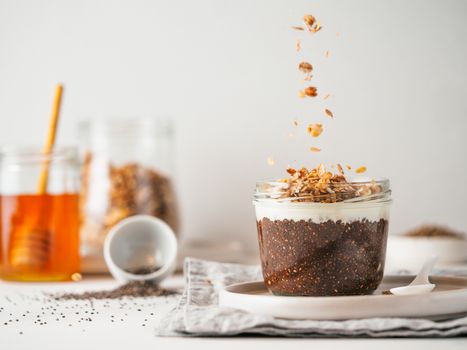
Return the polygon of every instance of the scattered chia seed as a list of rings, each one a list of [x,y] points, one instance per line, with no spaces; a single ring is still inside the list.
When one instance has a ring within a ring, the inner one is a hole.
[[[84,332],[95,323],[104,322],[113,326],[131,322],[148,327],[148,314],[155,315],[154,308],[159,304],[168,303],[163,297],[178,294],[176,290],[168,290],[149,282],[138,282],[129,283],[110,290],[103,290],[80,293],[49,293],[45,292],[35,293],[30,296],[26,294],[15,294],[12,301],[9,297],[0,298],[0,303],[5,304],[0,307],[0,334],[2,327],[9,328],[15,327],[16,334],[28,334],[27,330],[21,331],[26,326],[44,329],[60,325],[77,328]],[[22,307],[29,304],[29,311]],[[22,300],[22,303],[16,303],[14,299]],[[101,308],[99,313],[96,308]]]
[[[146,267],[142,267],[126,269],[125,271],[132,274],[141,275],[145,275],[150,274],[159,270],[162,267],[156,266],[148,266]]]
[[[86,292],[82,293],[68,293],[52,295],[55,300],[80,300],[121,299],[125,297],[133,298],[142,297],[147,297],[164,296],[176,294],[176,291],[164,289],[153,283],[148,281],[133,281],[111,290]],[[139,308],[138,311],[142,311]]]

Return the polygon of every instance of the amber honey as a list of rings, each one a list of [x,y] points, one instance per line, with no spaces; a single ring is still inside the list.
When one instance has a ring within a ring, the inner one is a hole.
[[[80,271],[79,250],[79,221],[78,194],[23,194],[19,195],[0,195],[0,278],[7,280],[26,281],[56,281],[71,280],[73,275]]]

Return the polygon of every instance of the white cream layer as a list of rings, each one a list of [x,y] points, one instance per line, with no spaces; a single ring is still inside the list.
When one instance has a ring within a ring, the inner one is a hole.
[[[286,219],[296,221],[304,220],[316,223],[321,223],[329,220],[336,221],[340,220],[346,223],[365,219],[369,221],[378,221],[381,219],[389,219],[389,213],[390,201],[382,203],[327,203],[293,203],[255,202],[256,216],[258,221],[264,218],[272,220],[282,220]]]

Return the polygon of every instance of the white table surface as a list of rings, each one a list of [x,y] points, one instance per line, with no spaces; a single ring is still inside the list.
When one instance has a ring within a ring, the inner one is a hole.
[[[54,292],[111,289],[117,286],[116,282],[109,278],[87,278],[79,282],[65,283],[22,283],[0,282],[0,349],[58,349],[62,350],[81,349],[155,349],[159,350],[172,349],[206,350],[213,349],[283,349],[291,346],[295,348],[332,349],[344,348],[348,350],[359,349],[383,350],[418,349],[467,349],[467,338],[437,339],[298,339],[255,337],[213,338],[186,338],[180,337],[166,338],[156,337],[154,329],[158,319],[170,310],[178,297],[139,299],[132,301],[115,300],[94,302],[94,309],[100,313],[90,315],[92,309],[87,301],[62,301],[58,304],[40,301],[42,292]],[[182,287],[183,281],[179,275],[166,281],[166,287]],[[38,295],[37,300],[31,298]]]

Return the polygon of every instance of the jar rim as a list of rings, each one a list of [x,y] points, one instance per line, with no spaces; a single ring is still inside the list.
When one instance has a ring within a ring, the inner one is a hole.
[[[265,180],[257,181],[254,196],[254,203],[284,203],[306,205],[330,205],[340,203],[352,203],[371,202],[375,203],[392,202],[391,197],[390,181],[386,178],[380,177],[373,178],[360,176],[348,178],[346,182],[339,183],[339,182],[330,184],[332,189],[337,189],[340,187],[351,186],[357,189],[377,185],[381,190],[376,193],[363,194],[358,196],[353,196],[346,199],[334,201],[327,201],[332,198],[333,193],[322,193],[315,195],[308,194],[299,196],[286,196],[289,183],[279,180]]]
[[[173,134],[173,124],[172,119],[168,116],[159,116],[152,118],[147,117],[125,118],[110,118],[88,119],[82,120],[78,122],[78,130],[82,132],[84,131],[102,133],[126,133],[143,128],[144,130],[153,129],[154,133],[163,135],[165,134]]]
[[[78,149],[74,146],[64,146],[56,147],[50,152],[44,152],[40,146],[4,146],[0,148],[0,162],[30,163],[45,162],[70,161],[76,161],[78,156]]]

